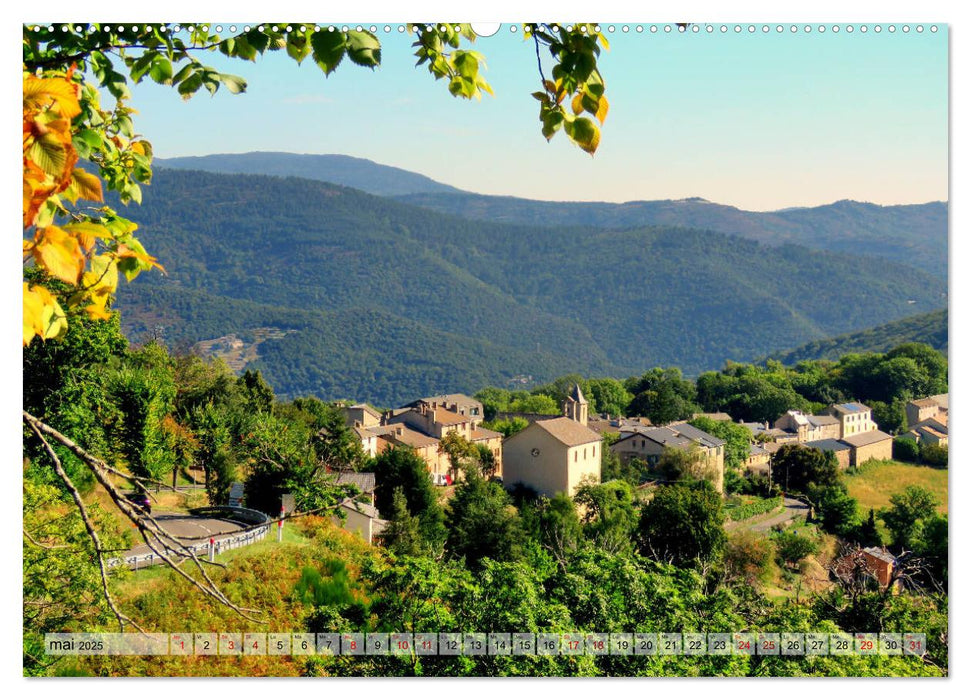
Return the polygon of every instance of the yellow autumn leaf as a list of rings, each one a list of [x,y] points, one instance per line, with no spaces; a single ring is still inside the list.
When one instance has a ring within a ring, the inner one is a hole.
[[[606,97],[602,95],[599,99],[598,109],[595,116],[601,124],[603,124],[607,116],[609,109],[609,105],[608,101]]]
[[[43,339],[55,338],[64,332],[67,328],[67,322],[66,315],[54,296],[45,288],[39,285],[31,287],[24,281],[23,286],[23,346],[29,345],[34,336],[39,336]]]
[[[94,244],[96,239],[111,239],[113,234],[102,224],[86,221],[82,221],[64,225],[63,230],[77,237],[78,241],[84,251],[90,251]]]
[[[78,241],[76,237],[55,226],[49,226],[37,231],[34,238],[34,245],[32,253],[36,264],[55,277],[71,284],[77,284],[85,267],[85,258]]]
[[[103,200],[103,193],[100,179],[96,176],[78,168],[72,170],[70,183],[63,195],[73,203],[81,198],[99,202]]]
[[[580,91],[573,97],[571,106],[574,114],[579,115],[583,110],[582,99],[583,95]]]
[[[78,97],[78,85],[67,79],[59,77],[47,78],[40,78],[29,74],[24,76],[23,95],[23,106],[24,110],[38,111],[53,108],[65,118],[71,119],[81,113],[81,109]]]
[[[118,282],[118,275],[117,264],[113,256],[108,254],[92,256],[90,263],[90,269],[84,273],[82,282],[85,289],[91,290],[93,294],[108,294],[116,291]]]

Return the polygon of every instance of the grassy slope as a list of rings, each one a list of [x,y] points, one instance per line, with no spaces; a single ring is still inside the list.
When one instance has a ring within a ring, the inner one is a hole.
[[[890,506],[890,497],[894,494],[902,492],[907,486],[914,485],[924,487],[931,491],[941,504],[939,509],[941,513],[948,513],[948,471],[944,470],[892,461],[884,461],[863,466],[856,474],[845,476],[850,495],[858,500],[861,508],[865,513],[871,508],[878,509]]]

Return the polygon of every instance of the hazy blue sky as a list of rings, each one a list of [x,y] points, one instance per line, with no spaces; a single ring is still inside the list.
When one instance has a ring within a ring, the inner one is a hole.
[[[498,35],[476,42],[489,61],[486,75],[497,93],[478,102],[453,99],[423,68],[414,68],[410,36],[378,29],[384,46],[382,67],[374,71],[346,63],[328,79],[308,59],[300,67],[283,55],[267,55],[255,63],[231,62],[214,53],[209,62],[248,79],[247,94],[201,94],[184,103],[173,90],[148,83],[134,87],[132,105],[143,110],[136,122],[161,157],[258,150],[347,154],[409,169],[467,190],[532,198],[622,201],[696,196],[755,210],[820,204],[846,198],[889,204],[947,200],[948,29],[888,33],[833,31],[831,22],[823,34],[785,31],[727,32],[671,33],[615,29],[601,63],[611,107],[598,154],[592,159],[559,135],[549,145],[539,133],[538,104],[530,95],[539,82],[533,45],[504,26]]]

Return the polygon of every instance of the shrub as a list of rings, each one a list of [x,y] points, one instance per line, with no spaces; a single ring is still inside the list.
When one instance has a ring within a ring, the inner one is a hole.
[[[947,448],[937,445],[926,443],[920,444],[920,457],[921,461],[928,465],[938,467],[947,467],[948,463],[948,452]]]
[[[808,537],[803,536],[793,532],[780,532],[775,538],[776,549],[780,560],[785,564],[791,567],[795,567],[802,560],[809,556],[818,552],[818,547],[814,541]]]
[[[892,454],[894,459],[899,461],[915,463],[919,460],[920,453],[920,449],[916,441],[909,437],[900,436],[893,439]]]

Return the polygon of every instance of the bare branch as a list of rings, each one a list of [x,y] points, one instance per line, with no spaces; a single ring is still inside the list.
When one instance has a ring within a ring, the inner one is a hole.
[[[42,444],[53,463],[55,471],[71,495],[77,507],[85,527],[96,551],[104,597],[109,607],[115,616],[119,624],[120,631],[124,631],[126,622],[144,633],[143,629],[136,623],[121,612],[116,605],[110,593],[107,573],[99,537],[95,528],[88,515],[87,510],[79,493],[70,478],[64,470],[58,457],[35,424],[36,419],[27,421],[31,428]]]

